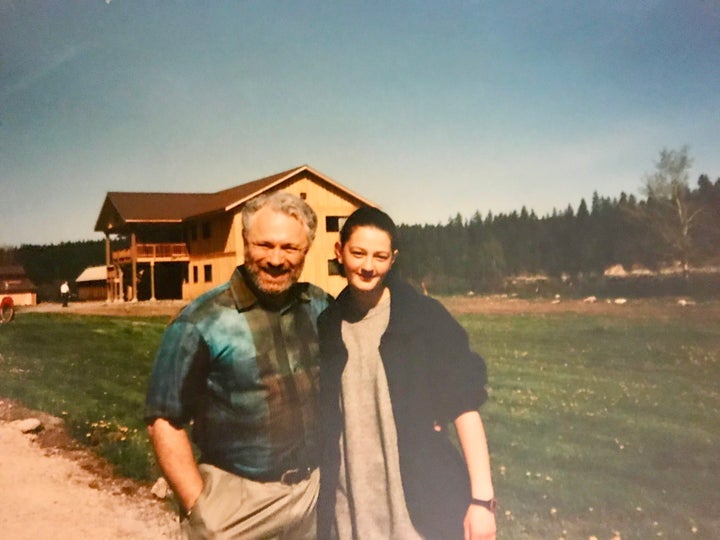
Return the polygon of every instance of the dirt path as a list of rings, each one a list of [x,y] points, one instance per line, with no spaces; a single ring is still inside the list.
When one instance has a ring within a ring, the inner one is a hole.
[[[0,399],[0,537],[10,540],[32,540],[50,538],[57,540],[110,540],[114,539],[151,540],[178,538],[178,526],[172,513],[168,511],[164,503],[151,495],[149,486],[140,485],[129,480],[114,478],[108,465],[96,456],[72,441],[62,429],[61,421],[35,411],[28,411],[10,401]],[[39,418],[45,427],[39,434],[25,434],[20,431],[17,418]]]

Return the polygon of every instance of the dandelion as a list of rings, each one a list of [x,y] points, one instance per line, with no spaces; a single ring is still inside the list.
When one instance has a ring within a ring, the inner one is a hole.
[[[550,510],[550,514],[553,516],[555,516],[557,513],[557,509],[554,507],[553,506]]]
[[[698,532],[698,528],[696,526],[692,526],[691,528],[691,532],[694,534],[696,534]]]
[[[642,512],[642,507],[638,506],[637,508],[636,506],[636,511],[638,512]]]

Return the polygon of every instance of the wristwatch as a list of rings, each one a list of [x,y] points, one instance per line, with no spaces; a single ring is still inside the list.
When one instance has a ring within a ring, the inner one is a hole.
[[[485,508],[494,513],[497,507],[497,500],[493,497],[492,499],[486,500],[471,498],[471,503],[469,504],[481,506]]]

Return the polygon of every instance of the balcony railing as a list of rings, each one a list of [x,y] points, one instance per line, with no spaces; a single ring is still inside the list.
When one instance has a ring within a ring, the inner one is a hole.
[[[162,261],[185,261],[189,260],[189,256],[186,244],[182,243],[156,243],[152,244],[140,243],[136,245],[137,262]],[[112,255],[113,262],[117,264],[122,264],[132,262],[132,248],[122,250],[114,251]]]

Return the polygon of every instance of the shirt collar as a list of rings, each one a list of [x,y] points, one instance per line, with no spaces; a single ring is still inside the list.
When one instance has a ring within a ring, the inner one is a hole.
[[[246,311],[257,306],[261,306],[260,302],[256,294],[249,285],[245,276],[246,269],[244,265],[240,265],[233,273],[230,280],[230,289],[238,311]],[[308,292],[308,283],[295,283],[291,288],[287,303],[279,311],[283,313],[292,308],[296,303],[301,302],[306,303],[312,301]]]

